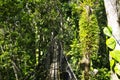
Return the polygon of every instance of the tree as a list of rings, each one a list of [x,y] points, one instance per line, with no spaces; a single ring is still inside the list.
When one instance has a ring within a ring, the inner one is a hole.
[[[80,18],[79,22],[79,26],[80,32],[79,30],[80,41],[81,49],[81,53],[83,56],[82,61],[81,59],[81,63],[80,66],[81,64],[82,74],[83,75],[82,78],[84,80],[88,80],[90,79],[90,75],[89,75],[92,59],[91,61],[92,56],[98,55],[97,54],[99,48],[98,44],[99,46],[99,34],[100,32],[97,20],[95,13],[95,11],[92,11],[92,8],[94,4],[93,1],[89,0],[88,1],[86,0],[82,2],[84,3],[80,5],[84,6],[82,7],[83,9],[83,11]]]
[[[120,22],[119,24],[120,18],[120,14],[119,16],[120,10],[120,5],[119,7],[120,3],[119,4],[120,1],[118,0],[104,0],[104,1],[106,12],[108,23],[108,27],[109,25],[112,29],[112,36],[115,38],[116,42],[115,50],[120,50],[120,46],[119,42],[120,38]],[[111,79],[114,80],[119,80],[115,72],[112,70],[111,73]],[[109,58],[110,56],[110,62],[112,62],[112,58],[110,54]]]

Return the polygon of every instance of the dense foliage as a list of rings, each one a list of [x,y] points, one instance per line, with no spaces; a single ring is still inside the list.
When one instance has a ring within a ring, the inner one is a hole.
[[[46,78],[47,76],[46,66],[47,64],[45,60],[46,60],[46,55],[50,52],[49,48],[50,42],[51,44],[52,39],[56,38],[60,40],[62,42],[64,53],[66,56],[72,68],[78,79],[79,80],[83,78],[84,76],[82,72],[83,70],[81,66],[81,63],[85,54],[85,53],[89,53],[89,59],[90,59],[88,68],[89,68],[88,72],[90,79],[95,80],[109,80],[109,60],[108,51],[105,44],[106,38],[103,33],[103,29],[106,25],[106,18],[103,1],[99,0],[88,0],[89,2],[86,0],[32,0],[0,0],[0,80],[42,80]],[[119,58],[113,57],[114,61],[117,59],[116,64],[118,60],[119,62]],[[115,67],[116,73],[120,74],[116,69],[118,69],[119,68]],[[96,72],[95,74],[94,70],[98,70],[97,74]],[[115,54],[111,52],[110,54]],[[89,8],[90,10],[87,9]]]

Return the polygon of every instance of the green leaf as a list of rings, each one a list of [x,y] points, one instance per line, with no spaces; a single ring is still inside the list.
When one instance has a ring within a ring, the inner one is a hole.
[[[112,69],[113,66],[115,61],[113,60],[114,59],[110,60],[110,68]]]
[[[1,27],[0,30],[0,35],[4,35],[4,31]]]
[[[111,37],[112,35],[112,31],[111,27],[105,27],[103,31],[105,35]]]
[[[112,50],[114,51],[110,51],[110,56],[116,60],[116,61],[120,62],[120,50]]]
[[[114,71],[115,69],[115,73],[117,73],[120,77],[120,64],[117,63],[115,66]]]
[[[111,33],[112,33],[112,29],[109,25],[108,28]]]
[[[12,32],[11,35],[12,37],[16,37],[19,36],[18,32]]]
[[[111,37],[112,38],[107,39],[106,43],[107,45],[110,49],[114,49],[116,45],[116,43],[115,39]]]

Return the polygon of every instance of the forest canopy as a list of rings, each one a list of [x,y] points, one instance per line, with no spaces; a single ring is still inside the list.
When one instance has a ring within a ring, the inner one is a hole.
[[[119,36],[120,30],[119,25],[120,16],[119,14],[120,10],[119,6],[120,2],[119,0],[115,0],[110,6],[110,2],[114,0],[0,0],[0,80],[110,80],[119,79],[120,75],[120,44],[119,45],[120,35]],[[110,10],[115,11],[115,14],[112,18],[112,14]],[[110,8],[108,10],[108,4]],[[110,7],[111,6],[116,7],[114,8]],[[111,22],[114,24],[112,26]]]

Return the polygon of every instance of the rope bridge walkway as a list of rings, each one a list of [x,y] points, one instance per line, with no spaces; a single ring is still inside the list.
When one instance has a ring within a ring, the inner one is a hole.
[[[46,57],[47,61],[47,63],[48,75],[47,80],[77,80],[76,76],[75,76],[74,72],[73,72],[71,67],[67,60],[67,59],[63,53],[62,43],[58,40],[57,41],[56,39],[52,41],[50,45],[49,50],[50,51],[47,55],[47,59]]]

